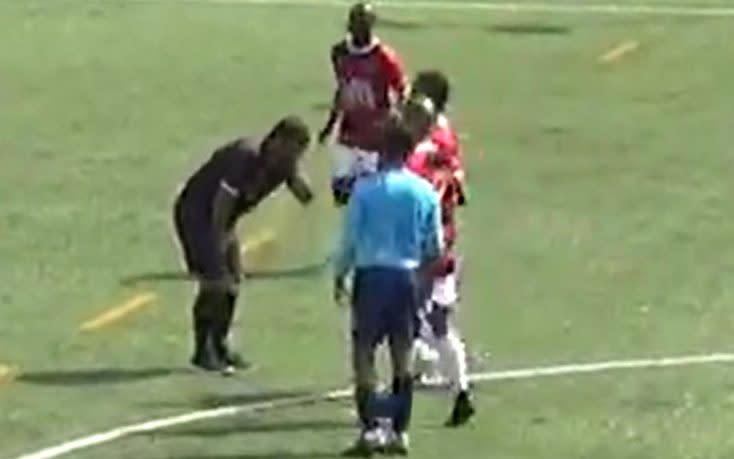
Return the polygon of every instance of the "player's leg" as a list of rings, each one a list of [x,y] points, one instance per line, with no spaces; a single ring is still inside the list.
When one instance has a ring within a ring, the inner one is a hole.
[[[333,199],[336,206],[342,206],[346,204],[350,195],[354,183],[355,177],[352,172],[355,166],[354,165],[357,159],[352,149],[343,145],[337,143],[332,146],[331,151],[331,186]]]
[[[437,350],[437,344],[428,319],[431,303],[429,300],[422,300],[422,306],[418,312],[416,328],[416,336],[413,344],[414,360],[413,370],[415,381],[422,386],[436,386],[441,384],[444,379],[440,369],[439,354]]]
[[[417,322],[416,317],[423,297],[420,293],[420,285],[418,277],[414,273],[401,270],[391,271],[391,279],[387,282],[383,291],[385,297],[384,301],[390,314],[389,341],[393,375],[392,391],[394,399],[393,404],[393,435],[388,444],[389,452],[399,454],[407,454],[409,445],[408,435],[412,414],[414,380],[412,372],[413,362],[413,344]]]
[[[375,349],[383,334],[380,317],[380,304],[375,294],[375,276],[371,270],[359,270],[355,274],[352,303],[352,359],[354,378],[354,400],[360,423],[361,430],[358,438],[354,445],[343,453],[347,456],[356,456],[369,455],[381,447],[384,442],[384,438],[379,428],[375,414],[375,406],[377,378],[375,366]]]
[[[217,370],[219,366],[213,351],[211,339],[212,330],[215,320],[215,311],[221,300],[215,292],[204,283],[200,282],[197,288],[192,310],[192,324],[194,340],[194,351],[191,360],[192,364],[207,370]],[[202,241],[202,232],[199,227],[196,216],[181,199],[177,199],[174,209],[174,223],[179,245],[183,253],[184,260],[188,271],[193,274],[200,277],[207,271],[207,251],[211,249],[206,242]]]
[[[466,349],[457,327],[453,323],[458,296],[456,292],[456,273],[451,273],[436,280],[432,297],[433,304],[431,312],[428,317],[435,340],[441,366],[455,391],[456,395],[452,412],[447,422],[447,426],[458,426],[464,424],[473,416],[475,411],[471,398],[469,382]]]
[[[242,273],[240,247],[239,241],[233,233],[229,241],[225,252],[226,262],[226,268],[228,277],[232,279],[232,283],[223,293],[224,297],[221,308],[216,315],[216,321],[213,328],[213,335],[212,339],[213,343],[214,351],[219,359],[225,363],[227,367],[225,371],[229,373],[233,372],[236,367],[240,369],[249,367],[249,363],[244,360],[239,354],[231,351],[229,344],[231,328],[235,313],[239,289],[239,284]]]

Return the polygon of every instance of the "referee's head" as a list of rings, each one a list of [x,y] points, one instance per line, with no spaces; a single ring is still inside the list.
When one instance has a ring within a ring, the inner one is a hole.
[[[382,154],[381,162],[383,167],[401,167],[405,162],[415,146],[415,143],[410,131],[404,123],[401,116],[395,114],[388,122],[385,133],[385,145]]]

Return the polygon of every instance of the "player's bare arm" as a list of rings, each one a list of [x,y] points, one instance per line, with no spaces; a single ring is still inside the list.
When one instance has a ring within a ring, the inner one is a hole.
[[[286,186],[301,204],[306,205],[310,203],[314,198],[314,194],[306,178],[301,174],[295,172],[286,182]]]
[[[232,237],[228,224],[234,212],[236,200],[240,192],[226,181],[222,181],[218,190],[214,198],[212,210],[212,225],[219,244],[220,250],[225,251]]]
[[[338,88],[334,93],[331,106],[328,117],[323,127],[319,133],[318,138],[319,143],[323,144],[332,134],[335,128],[338,121],[340,115],[339,104],[340,92]]]

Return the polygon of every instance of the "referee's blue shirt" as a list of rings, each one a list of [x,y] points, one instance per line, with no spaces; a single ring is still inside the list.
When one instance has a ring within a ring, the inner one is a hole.
[[[423,263],[440,255],[443,242],[439,198],[432,186],[422,178],[404,168],[382,170],[374,175],[358,180],[350,198],[346,212],[341,243],[336,259],[336,274],[341,277],[356,268],[382,267],[406,269],[416,269]]]

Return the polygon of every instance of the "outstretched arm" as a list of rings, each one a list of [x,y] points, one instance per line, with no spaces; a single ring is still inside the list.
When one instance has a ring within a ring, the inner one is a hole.
[[[296,172],[286,181],[286,185],[291,192],[301,204],[306,205],[310,203],[314,198],[314,194],[306,178],[302,175]]]

